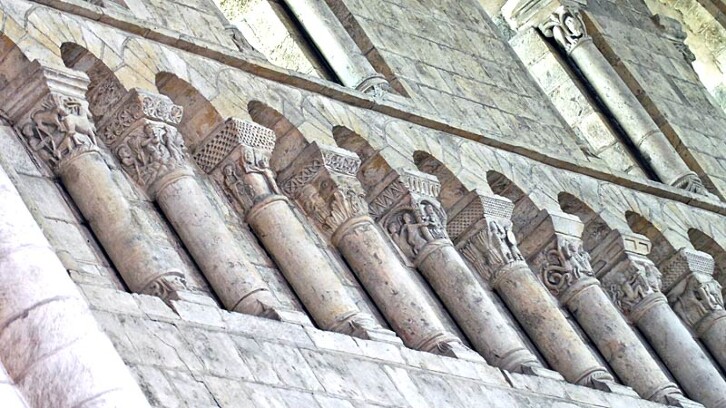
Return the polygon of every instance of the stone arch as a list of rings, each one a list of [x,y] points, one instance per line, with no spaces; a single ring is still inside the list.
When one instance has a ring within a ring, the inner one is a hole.
[[[109,67],[100,59],[86,48],[75,43],[63,43],[60,47],[62,59],[66,67],[85,73],[89,77],[90,81],[86,94],[89,104],[90,110],[96,121],[100,120],[106,113],[120,101],[128,90],[120,81]]]
[[[7,35],[2,35],[0,38],[0,89],[4,88],[9,83],[20,74],[27,70],[30,67],[31,61],[21,49]]]
[[[383,156],[380,151],[373,148],[370,143],[357,133],[346,127],[336,125],[333,129],[333,136],[337,145],[342,148],[350,151],[356,153],[361,160],[361,165],[358,174],[358,178],[361,182],[367,191],[370,191],[388,175],[394,169]]]
[[[248,112],[252,120],[257,123],[274,131],[277,138],[270,162],[270,166],[274,171],[278,172],[288,167],[294,160],[297,156],[310,142],[302,132],[290,120],[277,110],[262,102],[255,100],[248,102]]]
[[[590,252],[614,229],[627,227],[627,225],[612,219],[606,220],[604,216],[598,213],[590,206],[570,193],[562,192],[558,196],[558,201],[562,210],[566,213],[577,216],[585,226],[582,236],[583,243],[586,251]]]
[[[197,145],[205,139],[212,131],[223,123],[225,119],[205,96],[195,87],[175,74],[168,72],[161,72],[156,75],[155,81],[159,92],[169,97],[176,105],[181,105],[184,109],[184,113],[179,127],[187,145],[193,152]]]
[[[447,211],[466,195],[470,192],[452,171],[443,163],[431,154],[421,150],[416,150],[413,154],[413,161],[418,169],[424,173],[433,174],[438,179],[441,184],[441,193],[439,193],[439,199],[444,207]]]
[[[520,187],[503,174],[492,170],[486,171],[487,177],[487,181],[492,191],[496,194],[505,197],[513,202],[515,207],[512,217],[512,221],[516,231],[520,231],[524,227],[532,220],[536,218],[542,208],[534,202],[532,198]]]
[[[647,237],[651,242],[652,248],[648,256],[656,265],[659,265],[670,257],[677,249],[661,230],[655,226],[652,222],[647,219],[640,214],[633,211],[627,211],[625,215],[629,226],[632,231]]]
[[[715,267],[714,276],[720,284],[722,288],[722,292],[726,295],[726,249],[715,240],[705,233],[700,230],[694,228],[688,229],[688,234],[690,241],[696,250],[709,254],[715,260]]]

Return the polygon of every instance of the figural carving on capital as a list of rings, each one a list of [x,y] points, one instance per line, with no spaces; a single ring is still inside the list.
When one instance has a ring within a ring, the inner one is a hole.
[[[552,247],[546,250],[545,261],[541,268],[541,279],[545,286],[554,296],[558,297],[564,294],[576,284],[586,277],[594,277],[593,269],[590,263],[591,258],[589,253],[584,248],[583,243],[580,239],[557,234]]]
[[[96,138],[96,130],[86,101],[78,98],[53,93],[47,96],[41,104],[39,108],[31,113],[29,122],[22,127],[22,134],[28,142],[32,150],[36,153],[53,168],[60,168],[63,163],[86,152],[98,150]]]
[[[298,201],[308,216],[312,218],[323,232],[329,235],[334,235],[343,224],[352,219],[368,215],[368,207],[363,189],[356,177],[357,172],[360,166],[360,159],[353,153],[343,149],[311,142],[288,168],[282,171],[278,178],[280,189],[287,196]]]
[[[430,244],[436,242],[442,245],[450,244],[446,230],[447,217],[437,198],[440,191],[440,184],[435,177],[427,174],[405,169],[391,171],[378,186],[373,189],[370,202],[370,212],[373,217],[389,235],[395,244],[410,261],[415,263],[426,247]]]
[[[153,195],[163,186],[164,182],[184,174],[191,174],[187,159],[187,153],[184,141],[176,127],[181,121],[183,109],[175,104],[167,97],[134,89],[127,94],[125,99],[117,106],[116,110],[103,118],[100,128],[99,136],[117,156],[123,168],[134,181]]]
[[[2,109],[4,114],[16,127],[28,143],[31,149],[55,171],[60,169],[64,164],[86,152],[97,151],[96,128],[85,97],[85,92],[89,82],[85,75],[71,71],[60,70],[41,66],[38,62],[34,62],[32,67],[4,87],[0,95],[3,101]]]
[[[247,212],[256,204],[272,196],[280,196],[281,192],[275,180],[275,173],[270,167],[270,159],[275,145],[276,135],[272,130],[256,124],[235,118],[230,118],[211,133],[197,149],[193,155],[195,161],[203,171],[212,175],[233,203],[236,203],[243,212]]]
[[[609,295],[613,301],[625,315],[631,317],[632,320],[638,320],[633,315],[640,308],[646,305],[647,301],[656,299],[651,295],[660,294],[661,280],[661,274],[655,265],[646,258],[641,259],[631,259],[623,270],[606,275],[602,280],[603,285]]]
[[[518,246],[517,240],[513,231],[513,223],[510,219],[515,205],[510,200],[499,196],[481,194],[473,191],[458,202],[450,211],[451,218],[447,226],[449,235],[458,249],[484,279],[496,283],[509,268],[506,267],[518,263],[524,265],[524,258]]]
[[[720,285],[713,277],[715,265],[714,259],[704,253],[682,248],[662,264],[661,269],[663,273],[663,289],[675,312],[691,327],[698,328],[705,318],[715,312],[725,310]]]
[[[560,6],[549,17],[545,22],[539,25],[539,28],[545,37],[552,38],[568,53],[584,40],[589,38],[580,11],[572,7]]]

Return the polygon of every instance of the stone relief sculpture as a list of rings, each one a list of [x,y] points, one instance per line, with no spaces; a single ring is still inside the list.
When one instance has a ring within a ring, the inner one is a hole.
[[[546,287],[556,296],[570,287],[584,276],[594,276],[593,268],[590,263],[591,258],[588,252],[584,250],[583,243],[579,240],[557,237],[557,243],[555,248],[550,249],[547,253],[547,261],[542,267],[542,280]]]
[[[712,312],[723,309],[724,304],[720,286],[710,275],[694,272],[689,276],[678,284],[668,293],[668,298],[677,314],[690,325],[695,326],[699,321]]]
[[[628,266],[626,270],[615,278],[606,289],[617,306],[627,314],[649,295],[660,292],[661,280],[661,275],[657,268],[649,261],[632,261],[632,265]]]
[[[59,165],[63,159],[97,148],[96,129],[86,103],[72,97],[53,94],[47,96],[40,109],[31,114],[31,122],[27,123],[22,130],[23,135],[27,138],[32,149],[37,152],[48,162],[53,165]]]
[[[183,140],[175,128],[164,123],[154,122],[148,122],[141,129],[133,132],[117,147],[116,152],[123,166],[139,185],[147,186],[167,174],[175,170],[186,166],[185,158],[186,150]]]

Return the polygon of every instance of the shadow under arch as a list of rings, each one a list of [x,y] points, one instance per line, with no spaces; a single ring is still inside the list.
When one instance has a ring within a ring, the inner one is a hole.
[[[486,176],[489,186],[494,193],[510,200],[514,203],[514,210],[512,216],[512,220],[515,232],[521,232],[530,222],[536,218],[542,209],[516,184],[503,174],[492,170],[486,171]]]
[[[436,176],[441,186],[441,190],[438,198],[443,206],[448,212],[453,206],[472,191],[467,189],[464,185],[448,167],[430,153],[418,150],[413,153],[413,160],[418,169],[423,172]]]
[[[365,139],[359,134],[344,126],[334,126],[332,130],[334,140],[339,147],[357,154],[361,161],[360,168],[357,175],[365,190],[369,193],[391,173],[394,169],[384,157]]]
[[[4,88],[14,79],[31,68],[31,61],[21,49],[6,35],[0,35],[0,89]]]
[[[660,265],[674,254],[678,248],[675,248],[662,232],[655,225],[640,214],[633,211],[626,211],[625,215],[628,223],[632,231],[648,238],[652,245],[648,258],[652,260],[655,265]]]
[[[599,245],[612,230],[617,228],[618,224],[609,220],[606,221],[601,215],[596,212],[587,204],[572,194],[565,192],[558,193],[558,201],[563,212],[577,216],[584,225],[584,230],[581,237],[586,251],[590,252]]]
[[[281,113],[275,109],[264,103],[256,100],[251,100],[248,104],[247,108],[251,119],[258,124],[273,130],[276,135],[276,141],[270,162],[270,166],[275,172],[279,172],[287,168],[295,159],[302,150],[310,143],[295,125]]]
[[[156,86],[160,93],[170,98],[175,104],[184,107],[184,114],[178,127],[182,134],[191,152],[216,128],[222,124],[225,120],[213,105],[197,88],[170,72],[159,72],[155,78]]]
[[[722,287],[722,293],[726,294],[726,249],[720,245],[711,237],[698,229],[692,228],[688,230],[688,236],[692,244],[696,250],[709,254],[714,259],[716,267],[715,268],[714,275],[715,279],[719,282]]]
[[[61,45],[61,56],[66,67],[83,72],[89,77],[90,82],[86,93],[86,97],[89,103],[89,108],[96,121],[98,121],[111,111],[127,93],[128,89],[123,85],[113,72],[104,62],[91,52],[84,47],[74,43],[67,42]]]

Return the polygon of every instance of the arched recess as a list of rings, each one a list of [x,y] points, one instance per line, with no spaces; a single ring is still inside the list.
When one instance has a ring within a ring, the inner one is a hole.
[[[186,81],[180,78],[175,74],[168,72],[161,72],[156,75],[155,82],[159,92],[167,96],[176,104],[184,108],[184,114],[179,125],[179,129],[184,137],[188,148],[193,152],[198,144],[204,140],[212,131],[223,123],[225,119],[220,114],[210,101],[193,86]]]
[[[365,190],[369,193],[391,173],[394,169],[385,158],[380,150],[375,149],[370,143],[357,133],[346,127],[342,126],[335,126],[333,129],[333,136],[337,145],[342,148],[356,153],[361,158],[361,165],[358,174],[358,178],[364,186]]]
[[[460,200],[466,196],[470,192],[449,168],[429,153],[424,151],[414,151],[413,159],[418,169],[423,172],[436,176],[441,185],[441,191],[438,198],[447,212]]]
[[[274,171],[279,172],[288,167],[302,150],[310,143],[300,130],[291,121],[278,111],[266,104],[257,100],[253,100],[248,103],[248,112],[253,121],[274,131],[277,137],[275,147],[270,162],[270,166]]]
[[[691,242],[695,249],[709,254],[715,260],[715,269],[714,276],[721,286],[722,288],[722,292],[726,297],[726,249],[720,245],[711,237],[700,230],[692,228],[688,230],[688,235]]]
[[[563,192],[558,195],[558,201],[562,210],[567,213],[577,216],[585,226],[582,236],[585,250],[589,252],[596,248],[613,229],[627,229],[628,227],[624,220],[618,220],[607,216],[605,212],[597,213],[592,207],[570,193]],[[599,271],[602,266],[596,262],[592,265],[595,272]]]
[[[86,94],[89,104],[90,111],[93,115],[95,120],[98,121],[125,96],[128,90],[119,80],[108,66],[96,56],[84,47],[74,43],[63,43],[60,48],[63,61],[67,67],[83,72],[89,77],[90,81]]]
[[[651,242],[652,248],[648,256],[656,265],[660,265],[674,254],[678,248],[664,235],[664,232],[659,229],[650,221],[638,213],[631,211],[627,211],[625,215],[629,226],[633,232],[646,236]]]
[[[515,206],[512,217],[512,221],[514,225],[515,233],[520,233],[522,229],[537,217],[542,208],[535,203],[521,188],[504,175],[495,171],[490,171],[487,171],[487,180],[492,191],[496,194],[507,198],[513,202]]]

